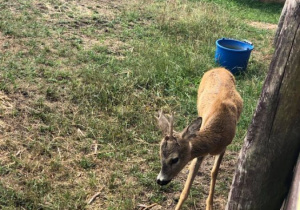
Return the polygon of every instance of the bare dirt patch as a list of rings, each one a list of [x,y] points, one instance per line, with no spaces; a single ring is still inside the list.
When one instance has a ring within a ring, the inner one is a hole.
[[[275,30],[277,29],[277,25],[275,24],[268,23],[258,22],[251,22],[247,24],[251,25],[250,26],[260,29],[271,30]]]
[[[98,14],[105,17],[110,20],[111,20],[120,12],[119,9],[122,5],[123,4],[118,1],[88,1],[84,0],[78,1],[69,1],[61,0],[55,5],[48,3],[44,3],[36,2],[35,4],[37,9],[38,9],[43,13],[46,18],[50,19],[54,17],[56,15],[62,15],[66,18],[67,18],[90,17],[91,15]]]
[[[22,49],[22,47],[20,43],[11,36],[8,36],[4,35],[0,30],[0,51],[3,53],[9,52],[12,53],[16,53]]]
[[[227,196],[229,192],[231,183],[231,179],[228,179],[228,177],[233,177],[237,160],[238,155],[236,152],[226,151],[225,155],[221,164],[217,179],[215,188],[216,190],[214,196],[214,209],[224,209],[227,201]],[[210,172],[214,163],[214,156],[208,156],[203,162],[196,177],[192,186],[195,191],[199,191],[201,195],[200,197],[194,197],[196,203],[194,209],[205,209],[206,205],[206,200],[208,196],[211,178]],[[177,205],[174,201],[174,197],[179,197],[180,191],[170,195],[166,203],[167,206],[165,206],[161,209],[173,209]],[[184,184],[186,180],[188,173],[188,166],[186,166],[178,176],[175,180],[180,180],[182,186],[181,189],[183,189]],[[191,198],[190,194],[186,202]]]
[[[96,46],[100,46],[107,47],[109,53],[114,54],[116,58],[122,60],[124,57],[121,52],[123,49],[129,47],[117,37],[111,38],[105,37],[108,32],[118,34],[121,29],[119,25],[111,23],[124,9],[128,3],[127,1],[114,0],[112,1],[105,0],[95,1],[96,0],[89,1],[85,0],[75,1],[59,0],[56,5],[54,4],[36,1],[34,5],[36,9],[40,11],[42,15],[42,20],[47,21],[50,27],[58,26],[64,29],[63,32],[64,36],[58,35],[54,32],[53,36],[58,39],[72,37],[76,37],[82,41],[84,49],[88,50]],[[92,34],[86,32],[90,27]],[[103,37],[107,38],[103,41]]]
[[[214,201],[214,209],[225,209],[226,204],[229,191],[232,180],[230,179],[233,177],[235,170],[235,166],[237,161],[238,155],[236,152],[226,151],[225,155],[221,164],[217,179],[215,188]],[[206,200],[208,196],[211,178],[211,170],[213,166],[214,162],[214,156],[207,156],[203,162],[198,172],[191,188],[190,194],[185,202],[190,203],[193,198],[194,200],[193,208],[189,203],[190,208],[191,209],[206,209]],[[165,201],[150,208],[154,210],[159,210],[163,209],[170,210],[174,209],[177,203],[175,200],[179,198],[181,191],[183,188],[189,172],[189,165],[187,165],[179,174],[173,181],[179,181],[181,186],[178,192],[175,191],[170,193],[166,193],[165,195],[167,198]],[[200,195],[193,195],[193,191]],[[150,203],[143,205],[147,206],[152,204]]]

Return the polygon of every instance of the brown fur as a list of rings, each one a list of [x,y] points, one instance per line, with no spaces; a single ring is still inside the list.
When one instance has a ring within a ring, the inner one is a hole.
[[[199,116],[202,117],[202,123],[200,131],[195,138],[190,140],[192,143],[192,156],[193,158],[208,154],[214,155],[219,154],[230,144],[234,137],[236,128],[236,125],[241,113],[243,105],[243,101],[235,87],[235,80],[232,74],[227,70],[223,68],[216,68],[205,73],[198,90],[197,107]]]
[[[198,90],[197,106],[199,118],[193,122],[186,128],[182,132],[178,133],[174,131],[172,136],[167,135],[173,133],[169,130],[173,127],[173,120],[169,121],[161,112],[158,118],[159,126],[162,130],[165,136],[161,142],[160,152],[162,165],[162,169],[157,179],[159,184],[164,184],[169,182],[173,177],[177,175],[184,166],[190,161],[194,159],[191,165],[190,173],[176,209],[180,209],[189,192],[190,187],[195,177],[196,172],[199,168],[204,156],[209,154],[217,156],[216,160],[212,173],[212,182],[207,204],[207,209],[212,209],[212,199],[214,190],[214,186],[219,166],[227,146],[230,144],[234,137],[237,123],[241,113],[243,105],[243,101],[235,87],[235,80],[232,74],[227,70],[223,68],[217,68],[206,72],[203,77]],[[172,164],[176,158],[179,158],[178,162]]]

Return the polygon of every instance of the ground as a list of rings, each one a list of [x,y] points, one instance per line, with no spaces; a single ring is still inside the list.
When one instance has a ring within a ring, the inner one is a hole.
[[[216,65],[213,61],[214,41],[221,36],[237,38],[245,38],[254,42],[255,50],[249,63],[248,73],[237,77],[237,87],[244,100],[245,107],[237,129],[236,137],[226,153],[218,176],[214,203],[215,209],[224,209],[240,148],[257,101],[272,54],[272,38],[276,28],[276,20],[280,13],[280,5],[271,5],[260,11],[256,12],[262,5],[241,12],[242,7],[234,1],[227,1],[226,5],[209,1],[161,1],[82,0],[24,1],[0,1],[0,172],[0,208],[7,209],[23,208],[28,209],[144,209],[151,205],[153,209],[173,209],[176,204],[174,198],[180,193],[187,175],[187,166],[169,186],[161,187],[154,182],[160,169],[158,146],[161,137],[153,115],[161,108],[176,111],[175,119],[177,128],[183,128],[196,114],[195,100],[198,83],[204,72]],[[185,209],[204,209],[210,180],[210,171],[214,158],[209,156],[204,162],[193,185],[190,195],[184,206]],[[246,19],[242,18],[245,13],[249,14]]]

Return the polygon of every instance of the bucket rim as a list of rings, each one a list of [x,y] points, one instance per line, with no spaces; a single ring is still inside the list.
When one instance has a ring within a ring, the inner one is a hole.
[[[216,45],[221,48],[229,51],[237,52],[241,52],[252,51],[254,49],[254,45],[250,42],[245,40],[243,41],[235,39],[229,38],[223,38],[225,37],[221,38],[217,40],[216,41]],[[237,42],[239,43],[248,45],[250,47],[247,47],[247,49],[240,50],[228,48],[225,47],[218,43],[221,41],[225,41],[223,40],[228,41],[232,41]]]

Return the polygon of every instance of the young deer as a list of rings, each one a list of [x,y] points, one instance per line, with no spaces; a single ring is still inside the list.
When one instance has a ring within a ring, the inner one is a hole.
[[[161,185],[168,184],[184,167],[189,161],[193,160],[190,166],[188,177],[183,190],[180,196],[176,209],[180,209],[187,197],[189,193],[190,188],[198,170],[205,156],[209,154],[216,156],[213,168],[211,172],[211,181],[209,195],[206,202],[206,210],[212,210],[214,189],[217,176],[220,165],[227,146],[231,143],[234,137],[237,123],[243,107],[243,101],[236,89],[234,76],[227,70],[223,68],[216,68],[205,73],[203,77],[198,90],[197,107],[199,117],[195,120],[181,132],[177,132],[173,130],[173,123],[174,115],[170,116],[170,122],[166,117],[161,110],[157,118],[159,126],[164,135],[160,145],[160,155],[162,167],[157,179],[157,183]]]

